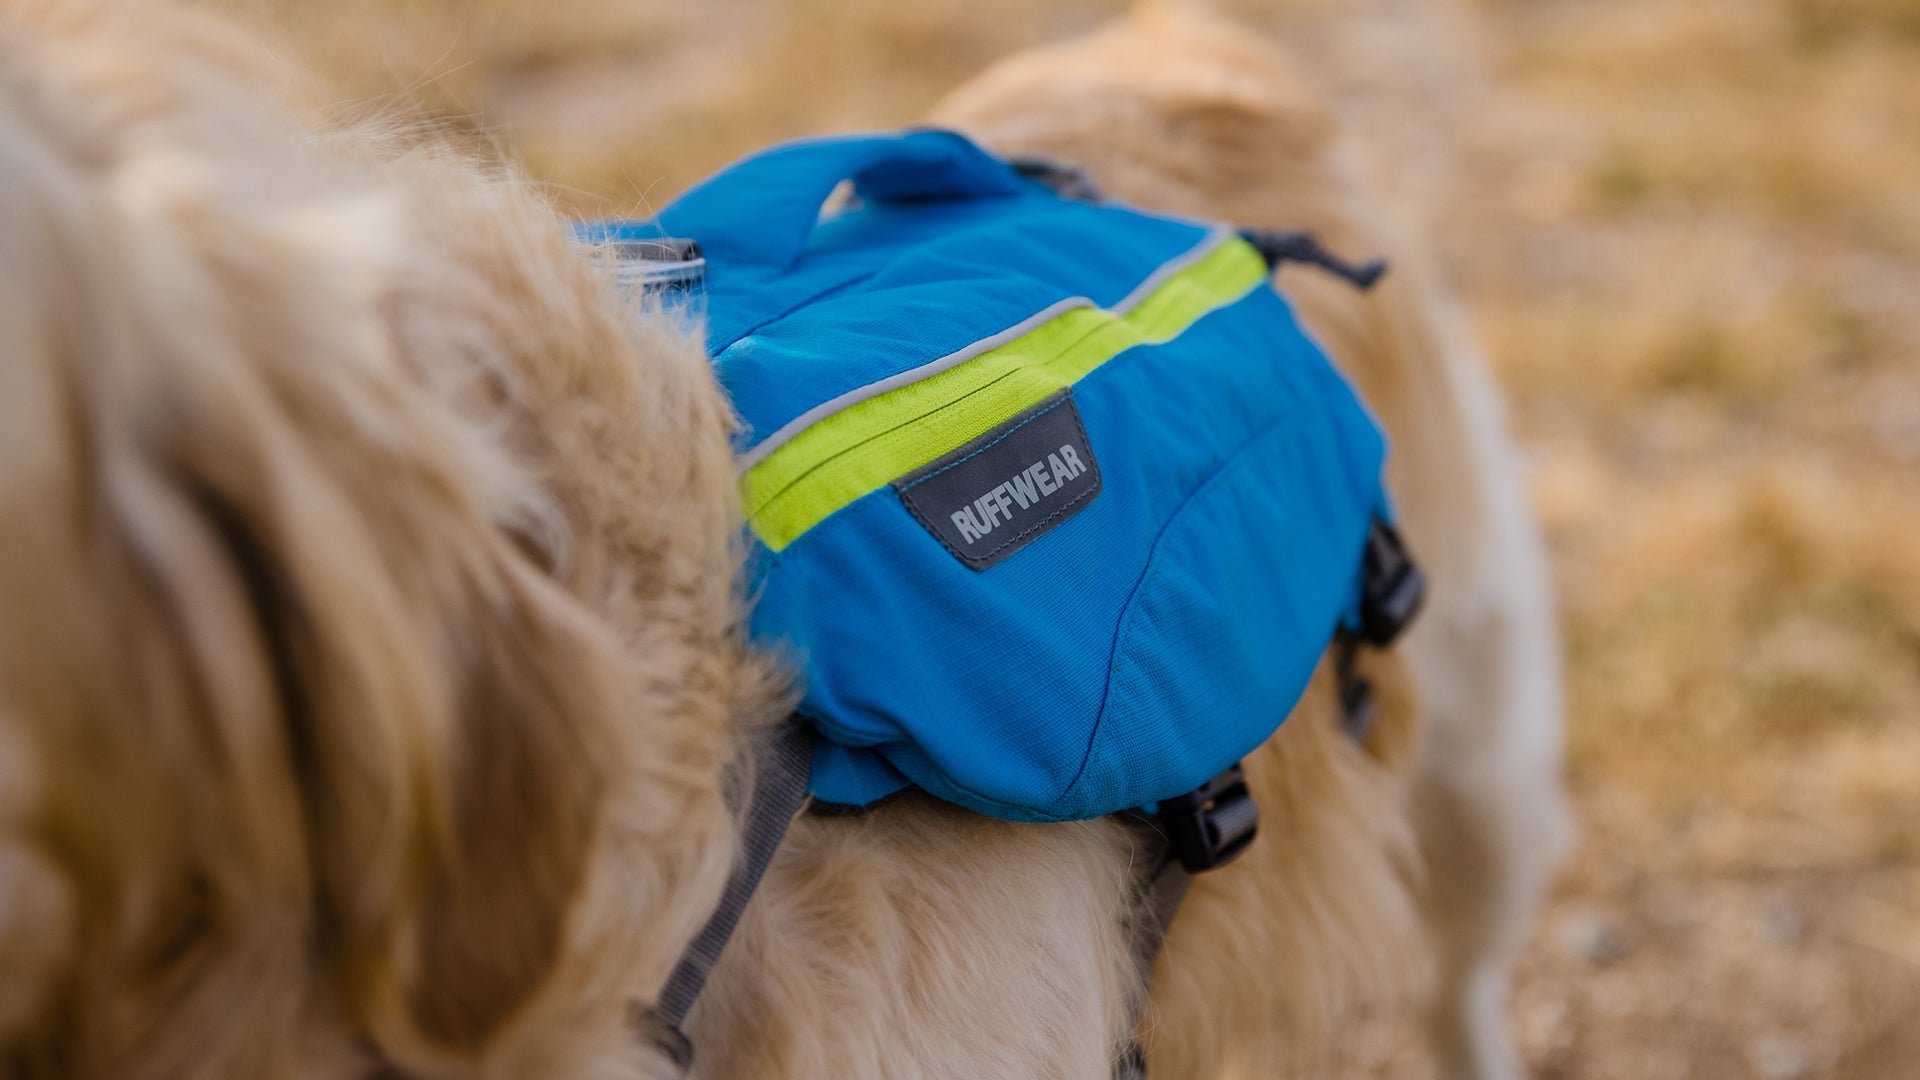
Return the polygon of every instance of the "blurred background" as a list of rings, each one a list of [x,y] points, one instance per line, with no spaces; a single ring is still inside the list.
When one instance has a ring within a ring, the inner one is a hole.
[[[1542,1078],[1920,1078],[1920,542],[1920,319],[1920,0],[1246,0],[1222,5],[1289,46],[1319,79],[1370,157],[1376,188],[1425,233],[1505,384],[1557,565],[1569,657],[1571,777],[1586,835],[1521,966],[1513,1019],[1529,1064]],[[644,216],[713,168],[777,138],[912,123],[945,91],[1012,50],[1090,30],[1126,6],[1111,0],[200,0],[240,12],[328,80],[340,117],[422,114],[525,165],[574,214]],[[1353,1051],[1353,1076],[1420,1077],[1410,1032],[1388,1024]]]

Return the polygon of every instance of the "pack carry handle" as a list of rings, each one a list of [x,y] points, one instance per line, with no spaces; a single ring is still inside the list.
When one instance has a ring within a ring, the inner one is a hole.
[[[668,206],[654,220],[664,235],[695,238],[710,257],[761,264],[783,270],[792,267],[806,247],[824,205],[840,182],[852,181],[859,196],[871,202],[1015,195],[1035,191],[1037,186],[957,132],[935,129],[917,129],[899,133],[829,137],[791,142],[737,162]]]

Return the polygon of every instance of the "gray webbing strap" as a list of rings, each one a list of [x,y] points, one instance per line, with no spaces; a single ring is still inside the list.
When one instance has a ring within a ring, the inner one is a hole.
[[[1147,837],[1159,867],[1144,882],[1144,918],[1134,942],[1139,973],[1140,1000],[1136,1006],[1135,1027],[1123,1057],[1115,1062],[1113,1080],[1146,1080],[1147,1075],[1144,1048],[1138,1037],[1139,1022],[1144,1016],[1153,969],[1173,920],[1194,878],[1170,852],[1163,837],[1150,826],[1142,824],[1139,831]]]
[[[691,1062],[691,1049],[681,1029],[791,823],[807,800],[814,735],[806,720],[793,716],[770,732],[758,755],[753,793],[744,818],[740,852],[721,899],[708,923],[691,943],[667,981],[651,1016],[665,1030],[657,1030],[665,1049],[684,1067]]]

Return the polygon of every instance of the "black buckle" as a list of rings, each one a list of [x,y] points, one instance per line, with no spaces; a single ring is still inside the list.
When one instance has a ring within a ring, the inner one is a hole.
[[[1358,671],[1359,642],[1353,635],[1343,631],[1336,638],[1336,670],[1338,678],[1338,693],[1342,711],[1342,728],[1352,742],[1363,745],[1378,721],[1378,705],[1372,682]]]
[[[1170,854],[1190,873],[1197,873],[1229,863],[1249,846],[1257,834],[1259,811],[1248,790],[1242,766],[1238,762],[1191,793],[1159,801],[1157,814],[1159,827],[1167,840]]]
[[[1400,535],[1394,527],[1376,519],[1368,538],[1363,564],[1363,578],[1360,608],[1360,634],[1367,643],[1376,646],[1389,645],[1413,621],[1425,600],[1426,578],[1411,558]]]

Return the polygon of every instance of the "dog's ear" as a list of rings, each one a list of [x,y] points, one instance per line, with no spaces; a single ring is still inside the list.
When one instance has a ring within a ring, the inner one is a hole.
[[[346,177],[322,199],[273,199],[194,152],[209,120],[197,115],[174,129],[135,108],[118,118],[152,124],[139,146],[60,113],[57,94],[0,91],[0,353],[0,893],[0,1059],[23,1075],[268,1075],[291,1072],[314,1016],[334,1016],[401,1066],[443,1071],[471,1061],[541,990],[561,955],[612,781],[628,760],[619,655],[609,631],[528,558],[538,495],[510,461],[475,452],[487,423],[425,392],[394,352],[380,293],[404,234],[398,207]],[[327,168],[292,140],[240,125],[250,168],[312,178]],[[340,1055],[366,1053],[364,1039],[342,1034]]]
[[[411,907],[410,948],[399,950],[389,986],[407,995],[405,1015],[433,1045],[468,1050],[481,1047],[534,996],[559,962],[570,917],[578,906],[615,772],[627,757],[613,649],[600,630],[549,585],[501,554],[502,578],[466,596],[465,624],[449,645],[449,685],[455,689],[442,742],[428,755],[427,766],[444,770],[444,800],[419,824],[432,854],[423,863],[419,904]],[[338,889],[355,889],[358,861],[350,841],[336,871]]]

